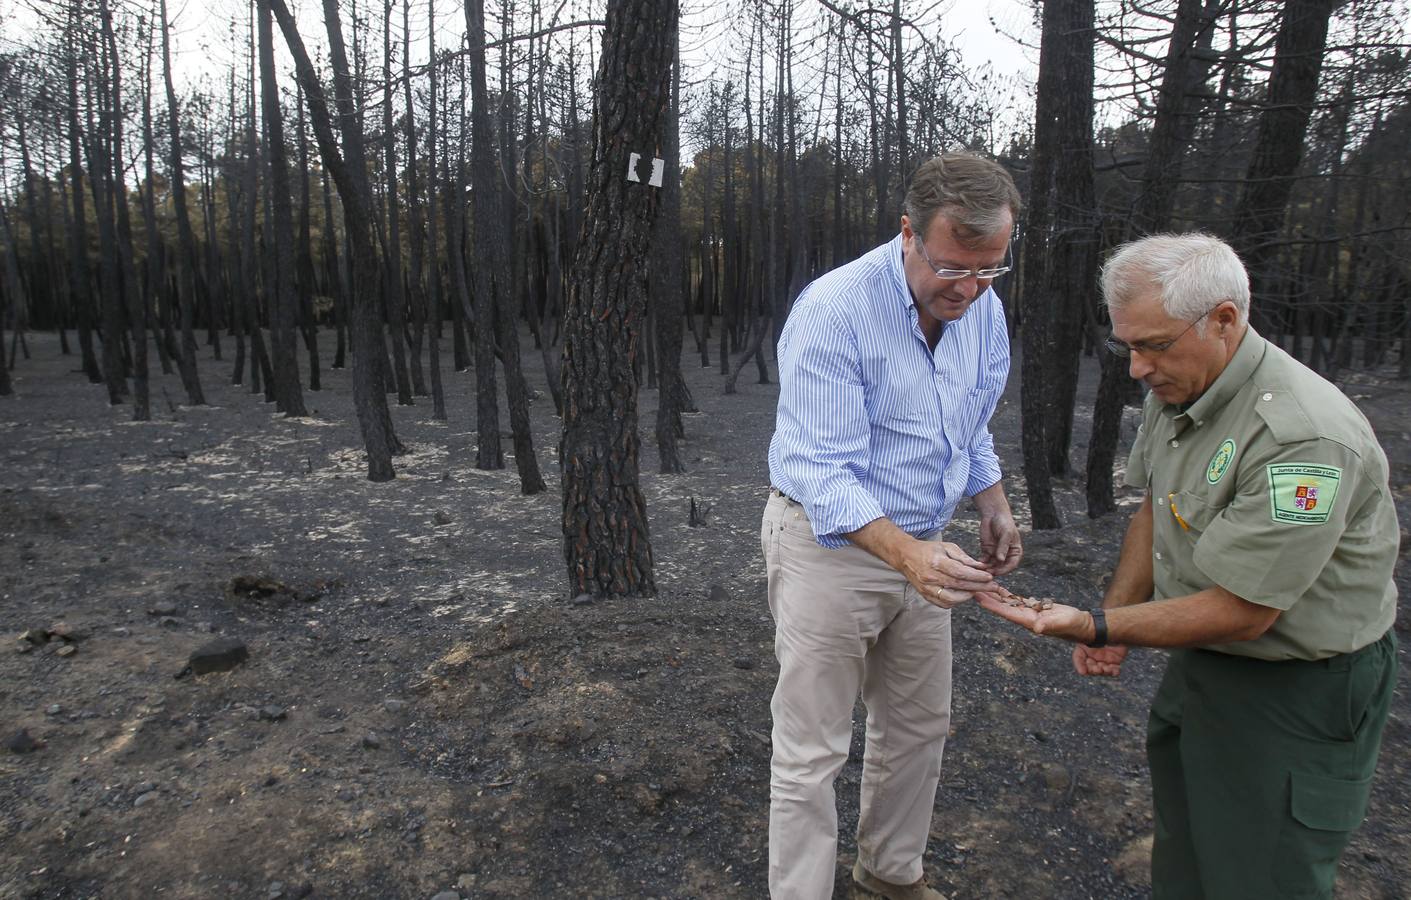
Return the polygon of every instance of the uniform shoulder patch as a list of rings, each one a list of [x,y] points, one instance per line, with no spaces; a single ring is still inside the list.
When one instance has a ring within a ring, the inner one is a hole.
[[[1272,521],[1282,523],[1305,525],[1319,525],[1327,522],[1335,502],[1343,470],[1337,467],[1311,463],[1275,463],[1267,466]]]
[[[1209,462],[1206,474],[1207,482],[1212,485],[1217,483],[1221,480],[1231,464],[1236,451],[1236,443],[1231,439],[1227,438],[1222,442]]]

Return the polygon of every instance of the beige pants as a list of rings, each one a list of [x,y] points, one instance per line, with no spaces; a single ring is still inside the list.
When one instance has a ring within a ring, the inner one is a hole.
[[[860,690],[868,712],[857,843],[861,862],[874,876],[898,884],[920,879],[951,708],[951,614],[923,600],[900,573],[857,546],[828,550],[817,544],[803,506],[772,493],[764,514],[761,535],[767,568],[769,604],[776,626],[775,649],[781,671],[771,705],[773,724],[769,842],[769,888],[774,899],[824,900],[832,896],[836,862],[837,816],[833,783],[848,757],[854,704]]]

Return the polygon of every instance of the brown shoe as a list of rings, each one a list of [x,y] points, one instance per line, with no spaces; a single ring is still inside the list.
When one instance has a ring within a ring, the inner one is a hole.
[[[892,900],[946,900],[946,896],[926,885],[924,877],[911,884],[897,884],[885,881],[873,875],[864,868],[859,860],[855,864],[852,871],[853,878],[857,885],[872,894]]]

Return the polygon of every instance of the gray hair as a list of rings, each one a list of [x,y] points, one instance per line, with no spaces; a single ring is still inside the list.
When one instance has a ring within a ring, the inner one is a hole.
[[[1163,308],[1170,318],[1190,321],[1203,316],[1224,300],[1233,301],[1241,324],[1247,322],[1250,298],[1249,279],[1243,263],[1228,244],[1209,234],[1195,232],[1184,234],[1156,234],[1120,246],[1104,265],[1101,274],[1101,288],[1108,310],[1124,308],[1144,289],[1154,286],[1159,289]],[[1203,335],[1205,327],[1203,321],[1195,330]]]
[[[937,212],[943,215],[955,225],[956,237],[965,242],[980,241],[1009,229],[1018,219],[1021,207],[1019,193],[1009,173],[995,162],[970,153],[947,153],[924,162],[914,174],[904,202],[904,210],[915,233],[923,238]],[[1006,211],[1010,216],[1007,224],[1005,219]]]

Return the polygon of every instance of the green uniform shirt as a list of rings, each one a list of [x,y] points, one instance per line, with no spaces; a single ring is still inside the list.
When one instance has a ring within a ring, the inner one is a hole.
[[[1142,424],[1129,458],[1126,483],[1150,490],[1153,512],[1153,558],[1155,599],[1183,596],[1217,585],[1248,601],[1283,611],[1272,627],[1258,639],[1206,648],[1265,660],[1318,659],[1356,650],[1380,638],[1395,621],[1397,595],[1392,576],[1399,545],[1399,528],[1389,487],[1387,459],[1364,416],[1343,392],[1249,329],[1225,370],[1199,399],[1183,410],[1147,395]]]

